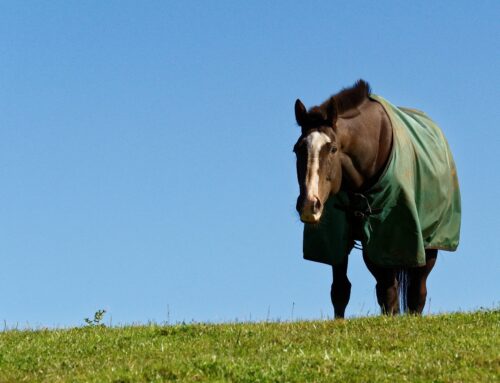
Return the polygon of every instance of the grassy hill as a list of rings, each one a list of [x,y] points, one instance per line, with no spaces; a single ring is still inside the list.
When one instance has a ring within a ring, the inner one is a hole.
[[[0,382],[28,381],[61,382],[152,382],[177,381],[292,382],[489,382],[500,381],[500,310],[420,317],[403,316],[394,318],[382,317],[361,318],[344,321],[322,321],[282,323],[198,324],[164,326],[154,325],[113,328],[89,327],[62,330],[6,331],[0,333]]]

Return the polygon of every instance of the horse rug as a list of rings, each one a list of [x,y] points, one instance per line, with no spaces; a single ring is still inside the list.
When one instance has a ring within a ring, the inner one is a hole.
[[[412,109],[396,107],[381,97],[373,95],[369,96],[382,105],[391,119],[393,131],[393,144],[388,163],[382,175],[375,185],[362,193],[353,194],[342,191],[327,200],[320,225],[304,224],[303,249],[304,259],[334,265],[341,263],[354,247],[355,240],[359,240],[365,253],[371,261],[381,266],[394,267],[410,267],[426,265],[425,249],[435,249],[455,251],[459,242],[461,218],[460,192],[455,164],[445,137],[439,128],[425,113]]]

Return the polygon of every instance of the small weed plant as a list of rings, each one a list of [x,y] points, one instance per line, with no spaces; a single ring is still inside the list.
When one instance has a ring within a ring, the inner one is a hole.
[[[96,311],[94,314],[94,318],[92,319],[88,318],[84,318],[84,320],[87,326],[91,327],[95,327],[97,326],[101,327],[105,327],[104,323],[102,323],[106,310],[101,309],[101,310]]]

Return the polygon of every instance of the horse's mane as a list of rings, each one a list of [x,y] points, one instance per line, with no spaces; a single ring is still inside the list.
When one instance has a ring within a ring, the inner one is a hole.
[[[367,99],[371,92],[370,85],[364,80],[360,79],[351,87],[342,89],[342,90],[328,99],[320,105],[312,108],[308,113],[308,117],[312,120],[323,120],[327,114],[327,111],[333,99],[336,108],[337,114],[341,115],[349,110],[357,107],[363,103]]]

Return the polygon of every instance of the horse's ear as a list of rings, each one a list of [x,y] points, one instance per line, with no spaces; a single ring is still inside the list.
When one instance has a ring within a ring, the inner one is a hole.
[[[296,120],[299,126],[303,126],[306,121],[307,117],[307,111],[304,105],[300,100],[301,99],[297,99],[295,103],[295,114]]]
[[[326,111],[327,113],[327,121],[331,127],[334,127],[338,117],[338,113],[336,103],[333,97],[331,97],[327,105]]]

